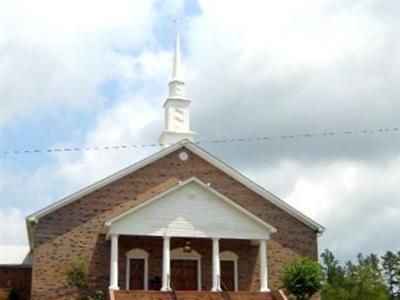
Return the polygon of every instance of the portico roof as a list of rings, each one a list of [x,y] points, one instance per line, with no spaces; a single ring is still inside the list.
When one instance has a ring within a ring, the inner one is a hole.
[[[193,177],[148,200],[143,203],[116,216],[106,222],[102,232],[109,234],[117,234],[182,237],[213,238],[262,239],[268,238],[270,234],[276,232],[277,229],[222,194],[208,184],[201,181],[197,177]]]

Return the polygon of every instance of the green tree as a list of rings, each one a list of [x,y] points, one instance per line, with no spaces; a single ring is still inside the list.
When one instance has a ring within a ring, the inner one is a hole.
[[[400,299],[400,262],[400,250],[397,255],[391,251],[387,251],[382,257],[382,265],[386,282],[390,295],[390,299],[395,300],[395,298]]]
[[[358,258],[358,264],[353,264],[352,262],[348,262],[345,269],[348,280],[348,284],[347,288],[350,294],[350,300],[360,300],[358,299],[369,300],[388,300],[389,296],[379,264],[380,264],[379,259],[376,255],[372,254],[366,257],[359,253]]]
[[[397,266],[396,274],[395,279],[397,283],[397,292],[396,294],[397,298],[395,298],[400,300],[400,249],[397,253],[397,256],[399,260],[399,264]]]
[[[285,267],[282,274],[281,279],[286,290],[294,296],[295,296],[297,300],[305,300],[310,299],[312,295],[321,290],[324,278],[324,274],[322,269],[320,265],[316,262],[308,258],[301,258],[303,259],[298,259],[293,262]]]
[[[340,266],[338,261],[335,257],[332,252],[326,249],[321,255],[323,266],[326,276],[326,283],[323,288],[321,295],[323,300],[350,300],[350,294],[347,288],[349,284],[345,275],[345,270]]]

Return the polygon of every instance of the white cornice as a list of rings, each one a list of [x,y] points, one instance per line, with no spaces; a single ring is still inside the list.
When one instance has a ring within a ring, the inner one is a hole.
[[[168,97],[164,103],[163,105],[163,109],[164,108],[168,107],[166,106],[172,103],[175,104],[179,103],[183,104],[187,104],[191,102],[188,98],[184,98],[180,97],[181,98],[175,97]]]

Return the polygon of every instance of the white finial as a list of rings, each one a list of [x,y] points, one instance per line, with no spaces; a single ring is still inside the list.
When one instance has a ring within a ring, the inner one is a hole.
[[[172,78],[172,80],[182,80],[181,67],[180,40],[180,26],[181,20],[182,19],[178,18],[172,21],[176,24],[176,32],[175,49],[173,61]]]

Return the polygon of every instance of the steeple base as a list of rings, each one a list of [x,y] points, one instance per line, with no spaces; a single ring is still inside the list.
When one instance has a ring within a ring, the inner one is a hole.
[[[159,143],[163,149],[164,148],[165,148],[180,141],[184,139],[189,139],[187,140],[193,141],[197,134],[194,132],[190,131],[186,132],[172,131],[164,130],[161,135],[159,139]]]

